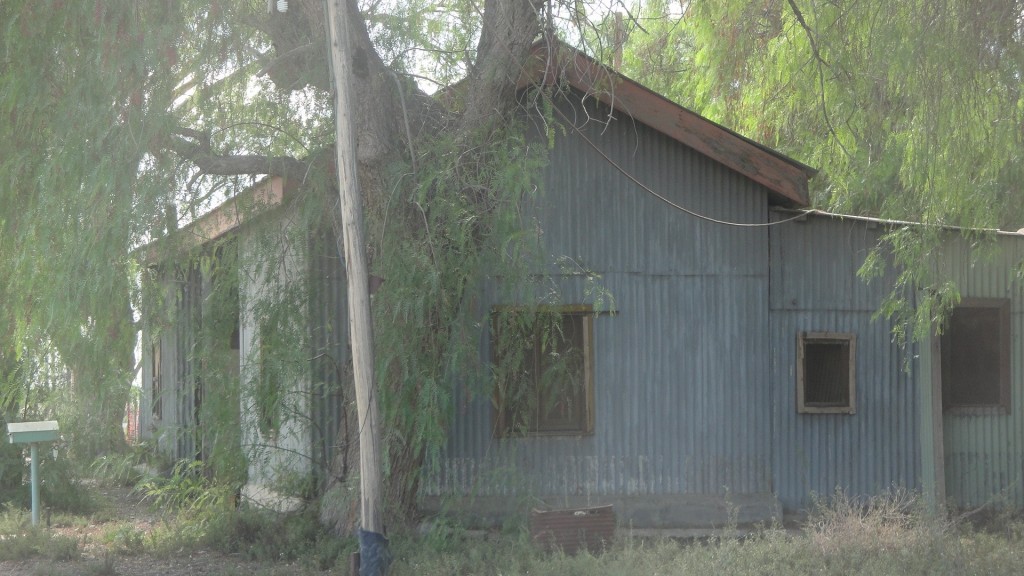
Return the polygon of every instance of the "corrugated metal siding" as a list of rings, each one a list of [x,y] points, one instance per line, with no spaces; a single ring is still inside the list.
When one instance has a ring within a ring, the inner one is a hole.
[[[175,445],[173,457],[177,459],[193,458],[198,455],[196,422],[197,400],[200,400],[201,386],[199,371],[196,365],[195,349],[202,322],[202,279],[198,267],[192,265],[186,270],[179,272],[178,301],[175,330],[175,349],[178,353],[171,357],[175,363],[174,400],[164,405],[165,412],[173,406],[174,414]]]
[[[592,436],[492,439],[489,391],[486,383],[464,383],[458,392],[449,447],[438,475],[425,479],[425,494],[532,495],[570,496],[760,493],[771,492],[768,365],[767,316],[768,235],[765,229],[745,229],[707,223],[670,208],[641,190],[573,133],[558,133],[549,160],[542,199],[532,212],[540,222],[545,250],[553,257],[565,255],[602,276],[601,283],[614,295],[617,314],[594,320],[596,428]],[[621,118],[606,125],[591,121],[583,131],[624,169],[674,201],[709,216],[741,222],[765,222],[768,198],[763,188],[645,126]],[[565,304],[585,300],[584,280],[578,276],[555,276]],[[589,108],[590,118],[608,118],[608,110]],[[489,355],[488,335],[481,335],[480,352]],[[492,284],[484,303],[496,304],[496,290]],[[478,312],[484,318],[490,305],[484,304]],[[569,111],[569,117],[584,118],[584,113]]]
[[[339,431],[345,424],[344,398],[342,380],[350,374],[349,348],[347,344],[347,294],[344,264],[338,253],[335,237],[328,225],[312,235],[310,243],[310,278],[311,380],[312,446],[313,468],[321,482],[326,479],[339,438]]]
[[[875,495],[894,487],[919,488],[920,470],[916,393],[913,376],[914,364],[905,365],[908,353],[892,343],[891,324],[883,319],[871,320],[893,284],[892,275],[866,283],[855,275],[870,250],[876,245],[881,231],[859,222],[812,216],[805,221],[782,224],[772,228],[771,331],[774,484],[783,508],[793,511],[809,507],[812,493],[828,497],[838,488],[853,496]],[[857,334],[856,367],[856,414],[836,414],[799,414],[796,409],[796,345],[799,332],[846,332]]]
[[[1024,507],[1024,382],[1024,346],[1021,341],[1024,330],[1024,299],[1021,292],[1021,284],[1013,271],[1024,259],[1024,238],[1002,237],[998,241],[999,253],[994,257],[972,262],[969,244],[958,237],[946,245],[943,256],[948,267],[945,271],[957,282],[962,297],[993,298],[1011,298],[1011,370],[1010,413],[1004,414],[968,415],[947,412],[943,417],[946,494],[954,506],[970,508],[986,505]]]
[[[173,325],[161,331],[160,338],[161,368],[161,392],[160,397],[162,418],[156,425],[157,445],[162,452],[172,457],[176,457],[177,444],[175,440],[178,428],[176,402],[177,391],[179,387],[178,380],[178,363],[174,360],[177,356],[178,334],[177,330]],[[164,285],[166,298],[177,306],[178,301],[178,287],[179,283],[176,276],[172,275],[169,280],[165,278]]]

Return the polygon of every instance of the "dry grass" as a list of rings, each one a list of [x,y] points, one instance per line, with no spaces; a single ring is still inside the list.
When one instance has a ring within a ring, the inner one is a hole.
[[[574,557],[539,552],[524,533],[500,535],[488,541],[462,537],[450,530],[441,546],[429,539],[398,543],[393,575],[424,575],[475,574],[551,576],[599,574],[630,576],[705,574],[750,575],[901,575],[1024,574],[1024,524],[1012,523],[994,533],[928,515],[909,492],[898,492],[866,500],[852,499],[840,493],[818,507],[798,534],[769,527],[745,538],[722,538],[699,542],[655,541],[624,538],[598,558],[585,554]]]
[[[391,576],[508,575],[554,576],[593,575],[634,576],[706,574],[743,575],[895,575],[1024,574],[1024,523],[1004,514],[997,525],[979,526],[927,515],[911,493],[895,492],[884,497],[862,500],[836,494],[810,515],[800,532],[769,527],[742,538],[724,537],[700,541],[633,538],[623,534],[604,554],[571,556],[546,553],[534,546],[524,529],[512,528],[503,533],[471,534],[451,522],[441,521],[425,534],[396,535],[391,542],[395,558]],[[18,574],[104,573],[105,563],[115,565],[117,574],[190,574],[199,572],[212,575],[347,574],[347,559],[354,542],[325,536],[318,528],[314,514],[284,518],[244,512],[221,514],[205,522],[168,522],[145,534],[123,518],[98,527],[88,546],[71,538],[56,541],[49,532],[26,530],[24,514],[9,510],[0,516],[0,551],[0,572],[15,566],[18,559],[36,558],[35,568]]]

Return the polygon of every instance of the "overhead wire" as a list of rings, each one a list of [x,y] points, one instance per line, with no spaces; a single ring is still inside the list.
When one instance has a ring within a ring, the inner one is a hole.
[[[771,222],[743,223],[717,219],[697,212],[669,199],[645,184],[613,159],[593,141],[553,103],[551,107],[574,132],[617,171],[644,191],[672,208],[704,221],[720,225],[747,228],[759,228],[773,226],[804,218],[807,214],[802,212],[792,217],[777,221]]]
[[[781,220],[772,222],[742,223],[713,218],[697,212],[673,201],[649,187],[615,161],[589,138],[575,123],[566,116],[550,98],[545,92],[542,96],[548,100],[553,111],[562,118],[562,120],[609,164],[620,173],[644,191],[672,208],[704,221],[720,225],[745,228],[763,228],[786,223],[806,217],[807,212],[802,212],[795,216]],[[552,34],[544,34],[548,50],[546,66],[550,66],[553,55],[551,50]],[[519,63],[520,75],[525,76],[528,72],[524,64]],[[547,74],[543,73],[541,83],[545,81]],[[600,66],[604,69],[613,72],[605,67]]]

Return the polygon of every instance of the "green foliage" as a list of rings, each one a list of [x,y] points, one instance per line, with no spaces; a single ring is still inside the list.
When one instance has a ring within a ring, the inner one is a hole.
[[[520,207],[537,193],[537,178],[544,161],[543,151],[527,143],[520,126],[508,125],[475,139],[472,144],[439,138],[424,150],[413,180],[398,174],[393,197],[383,206],[372,207],[367,216],[373,228],[383,230],[373,271],[385,279],[385,286],[374,298],[376,363],[389,448],[388,468],[399,483],[416,483],[419,465],[425,455],[431,461],[443,445],[452,402],[450,382],[453,374],[470,375],[483,373],[476,342],[487,313],[479,309],[476,293],[488,277],[499,276],[511,286],[527,279],[536,246],[534,231],[523,218]]]
[[[91,476],[101,484],[112,486],[131,487],[136,485],[142,478],[141,473],[135,468],[139,463],[138,456],[132,452],[122,454],[110,454],[104,455],[94,460],[90,467]]]
[[[231,513],[218,516],[210,525],[203,540],[205,544],[227,553],[240,553],[248,560],[298,562],[319,570],[326,570],[345,563],[350,553],[355,551],[355,543],[350,539],[339,538],[326,532],[320,524],[315,512],[311,510],[295,514],[278,514],[252,509],[240,509]]]
[[[105,544],[112,553],[120,555],[136,555],[143,552],[145,545],[145,533],[131,523],[119,523],[105,530],[100,538],[101,542]]]
[[[98,507],[94,492],[86,488],[83,478],[83,472],[78,463],[58,453],[56,458],[51,450],[40,450],[40,475],[42,480],[40,496],[44,506],[53,511],[62,512],[79,515],[88,515],[96,511]],[[27,500],[26,507],[30,506],[30,500]]]
[[[556,307],[501,308],[492,315],[492,333],[496,335],[492,345],[494,384],[493,400],[496,412],[508,418],[502,423],[506,428],[502,433],[520,434],[536,429],[539,418],[557,409],[560,401],[575,399],[578,395],[575,391],[584,390],[584,355],[582,334],[574,335],[570,318]]]
[[[1019,79],[1024,66],[1024,48],[1018,26],[1022,6],[1012,2],[914,2],[807,0],[716,0],[678,5],[660,0],[633,3],[640,25],[630,25],[623,70],[700,113],[821,170],[811,182],[813,205],[834,211],[924,223],[924,228],[901,228],[885,236],[875,256],[888,255],[897,266],[899,278],[880,314],[894,319],[899,340],[926,338],[956,300],[957,289],[947,271],[928,268],[943,242],[958,234],[942,227],[1017,230],[1024,222],[1018,184],[1021,179],[1024,111]],[[863,275],[873,277],[875,269],[868,265]]]
[[[155,477],[141,484],[138,488],[153,505],[160,509],[195,515],[223,512],[234,500],[236,487],[229,485],[216,483],[208,475],[204,465],[201,461],[181,460],[175,464],[171,475],[167,478]]]
[[[0,561],[21,560],[38,557],[59,561],[74,560],[80,556],[79,544],[76,538],[52,533],[41,527],[32,527],[30,512],[7,506],[0,515]]]

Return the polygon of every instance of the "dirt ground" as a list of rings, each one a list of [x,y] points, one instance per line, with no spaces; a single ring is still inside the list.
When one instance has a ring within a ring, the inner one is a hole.
[[[103,535],[113,528],[129,523],[137,530],[147,535],[163,521],[158,510],[154,509],[137,494],[126,488],[106,488],[98,490],[104,497],[105,507],[94,517],[108,519],[80,527],[51,527],[52,533],[75,537],[79,542],[80,558],[72,561],[55,561],[44,558],[37,558],[21,561],[0,561],[0,576],[69,576],[73,575],[100,576],[191,576],[202,575],[231,576],[271,576],[309,572],[287,564],[249,561],[238,554],[225,554],[217,551],[189,549],[158,557],[148,553],[130,554],[113,554],[103,542]],[[46,522],[45,515],[40,521]]]

